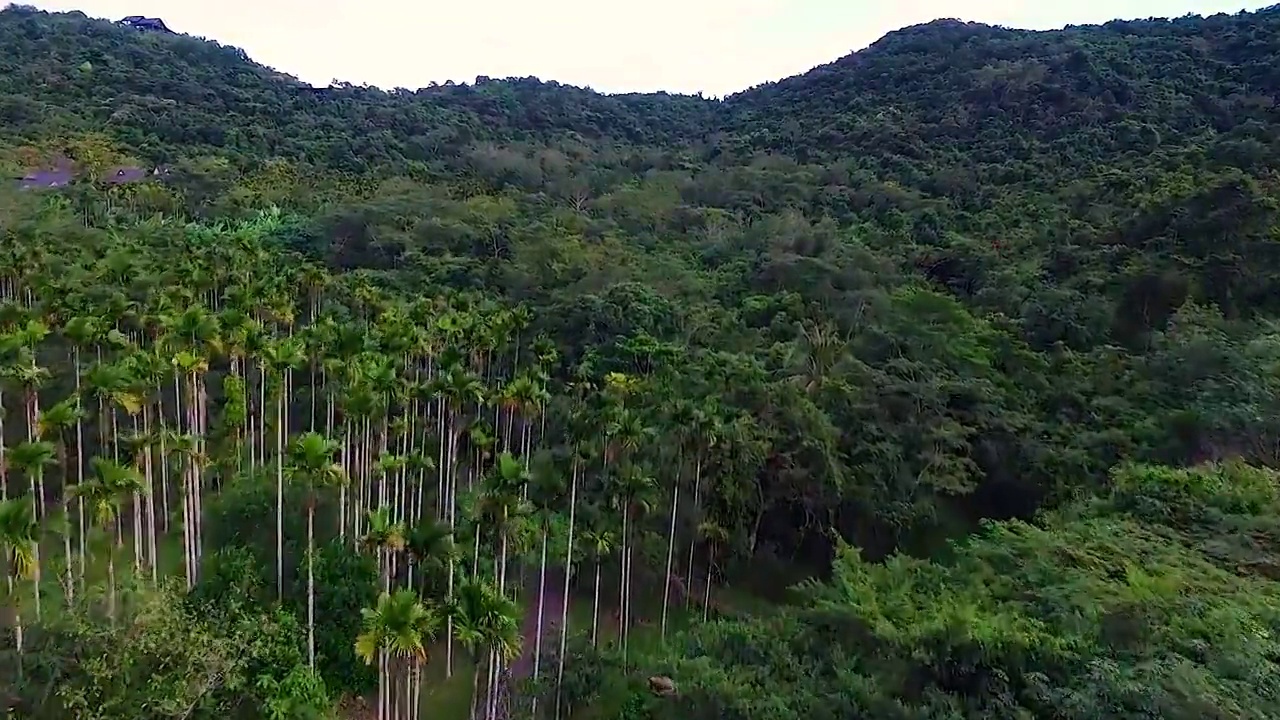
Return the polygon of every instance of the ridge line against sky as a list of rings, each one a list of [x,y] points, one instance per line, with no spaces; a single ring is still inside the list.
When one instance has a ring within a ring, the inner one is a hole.
[[[1036,30],[1127,19],[1255,10],[1272,5],[1276,0],[1077,0],[1071,3],[1046,3],[1041,0],[903,0],[890,4],[851,0],[653,0],[645,4],[575,0],[473,0],[469,2],[421,4],[403,0],[218,0],[48,0],[24,3],[49,11],[79,10],[90,16],[117,20],[130,14],[160,17],[174,30],[242,48],[253,60],[322,87],[336,80],[385,88],[418,88],[434,82],[472,82],[477,77],[536,77],[611,93],[666,91],[719,97],[800,73],[864,48],[892,30],[945,17]]]

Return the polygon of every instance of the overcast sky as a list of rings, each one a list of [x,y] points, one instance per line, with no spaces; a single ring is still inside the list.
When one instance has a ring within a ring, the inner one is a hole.
[[[418,88],[434,81],[472,82],[478,74],[494,77],[530,76],[612,92],[663,90],[719,96],[798,73],[862,48],[893,29],[946,17],[1026,28],[1045,29],[1124,18],[1174,17],[1193,12],[1205,14],[1263,8],[1277,0],[887,0],[651,0],[625,3],[614,0],[475,0],[424,2],[420,0],[39,0],[29,3],[46,10],[78,10],[114,20],[129,14],[161,17],[172,29],[243,48],[253,59],[321,86],[333,79],[382,87]]]

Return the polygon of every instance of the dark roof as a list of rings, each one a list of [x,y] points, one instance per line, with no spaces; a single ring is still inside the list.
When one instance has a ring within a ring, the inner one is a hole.
[[[67,164],[59,163],[57,167],[33,170],[21,177],[16,179],[20,188],[25,189],[65,187],[73,181],[77,175],[74,166]],[[131,166],[115,166],[110,168],[100,176],[99,181],[109,185],[118,185],[146,181],[152,179],[162,180],[170,174],[169,167],[162,166],[149,170],[143,167]]]
[[[74,174],[70,168],[59,168],[57,169],[44,169],[31,172],[19,179],[19,186],[24,189],[52,187],[62,187],[71,183]]]
[[[110,169],[103,176],[101,180],[109,184],[120,184],[145,180],[149,174],[147,170],[139,167],[118,166]]]
[[[166,26],[162,19],[158,18],[150,18],[135,15],[124,17],[119,24],[127,25],[138,29],[158,31],[172,34],[176,34]]]

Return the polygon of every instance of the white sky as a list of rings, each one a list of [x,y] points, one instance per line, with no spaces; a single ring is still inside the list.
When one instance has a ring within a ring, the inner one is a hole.
[[[388,88],[417,88],[435,81],[471,82],[479,74],[493,77],[530,76],[612,92],[663,90],[719,96],[802,72],[867,46],[889,31],[946,16],[1022,28],[1045,29],[1124,18],[1167,17],[1258,9],[1277,0],[916,0],[653,0],[623,3],[616,0],[465,0],[461,2],[395,0],[25,0],[44,10],[75,10],[115,20],[127,15],[161,17],[172,29],[241,47],[255,60],[322,87],[333,79]]]

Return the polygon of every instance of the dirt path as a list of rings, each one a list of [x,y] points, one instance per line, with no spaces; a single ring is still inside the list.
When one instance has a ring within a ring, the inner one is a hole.
[[[545,577],[545,584],[541,602],[538,602],[539,579],[535,576],[531,583],[531,601],[525,610],[521,631],[523,641],[521,653],[509,669],[512,678],[519,680],[532,674],[534,663],[534,657],[538,648],[537,637],[539,625],[539,605],[541,605],[542,650],[545,654],[550,639],[557,638],[567,599],[564,593],[564,570],[559,568],[548,568]]]
[[[565,570],[559,568],[548,568],[543,579],[536,575],[529,584],[528,593],[532,598],[526,607],[521,628],[522,643],[520,655],[506,669],[500,681],[498,706],[496,713],[487,720],[505,720],[510,717],[513,698],[513,688],[519,681],[532,675],[535,659],[538,649],[539,614],[541,617],[541,649],[544,654],[558,636],[559,628],[567,601],[564,591]],[[540,586],[543,591],[539,599]]]

